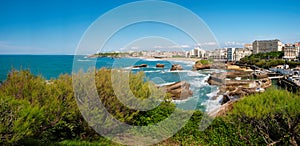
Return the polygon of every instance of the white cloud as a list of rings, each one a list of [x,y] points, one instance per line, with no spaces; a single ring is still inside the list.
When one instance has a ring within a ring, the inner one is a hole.
[[[206,42],[202,43],[196,45],[198,46],[213,46],[218,45],[217,42]]]
[[[244,43],[232,41],[227,41],[229,42],[225,42],[225,46],[227,47],[231,47],[242,46],[244,45]]]
[[[131,47],[132,50],[136,50],[141,49],[139,47],[135,46]]]
[[[191,48],[191,46],[189,45],[176,45],[174,46],[170,46],[167,48],[174,49],[180,49],[187,48]]]
[[[181,45],[181,48],[190,48],[192,46],[186,45]]]
[[[162,49],[163,47],[158,45],[153,47],[156,49]]]

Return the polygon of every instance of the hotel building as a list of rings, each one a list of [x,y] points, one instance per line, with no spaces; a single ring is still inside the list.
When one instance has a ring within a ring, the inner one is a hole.
[[[300,56],[299,57],[300,53],[299,55],[300,51],[300,45],[296,43],[295,45],[287,44],[283,47],[284,54],[283,59],[294,60],[294,59],[298,59]]]
[[[275,51],[282,51],[283,45],[281,41],[277,39],[273,40],[258,40],[254,41],[252,45],[253,47],[253,53],[255,54],[259,53],[263,53]]]

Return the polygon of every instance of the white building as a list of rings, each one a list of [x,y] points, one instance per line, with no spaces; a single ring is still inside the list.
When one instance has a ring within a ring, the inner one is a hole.
[[[227,61],[240,61],[240,59],[244,58],[245,56],[249,56],[253,53],[252,52],[251,50],[247,48],[248,49],[244,48],[227,48]]]
[[[252,45],[253,47],[253,53],[255,54],[259,53],[263,53],[275,51],[282,51],[283,45],[281,41],[277,39],[273,40],[258,40],[254,41]]]
[[[201,47],[197,47],[192,50],[187,52],[186,53],[186,57],[190,58],[191,57],[201,58],[205,58],[206,56],[206,51],[200,48]]]
[[[235,51],[235,61],[239,61],[243,58],[247,56],[249,56],[253,53],[252,52],[250,49],[244,48],[237,48]]]
[[[226,48],[224,49],[218,49],[210,51],[207,51],[206,56],[209,56],[207,57],[215,60],[213,61],[227,61],[227,50]]]
[[[253,45],[251,44],[244,44],[244,48],[249,50],[252,51],[253,49]]]
[[[300,48],[299,46],[286,44],[283,48],[284,54],[283,60],[284,59],[292,60],[298,58],[299,58],[299,52]]]

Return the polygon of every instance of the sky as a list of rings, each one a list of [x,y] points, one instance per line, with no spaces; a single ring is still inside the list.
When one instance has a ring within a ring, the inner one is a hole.
[[[113,9],[119,6],[134,1],[126,0],[118,1],[96,0],[85,1],[81,0],[76,1],[46,0],[42,1],[38,0],[18,1],[20,0],[0,0],[0,54],[74,54],[81,39],[88,28],[101,16]],[[239,47],[246,43],[251,43],[255,40],[268,39],[279,39],[285,43],[292,43],[300,41],[300,33],[299,29],[300,23],[300,0],[167,0],[167,2],[172,2],[188,9],[202,19],[214,35],[221,47]],[[191,48],[196,45],[183,33],[175,28],[157,23],[146,23],[140,24],[136,24],[125,28],[116,33],[106,44],[107,50],[119,50],[127,46],[133,47],[141,47],[136,45],[141,45],[143,41],[138,42],[137,40],[145,40],[145,38],[155,42],[152,46],[159,48],[163,44]],[[171,19],[180,19],[181,13],[176,13]],[[154,12],[156,8],[152,8]],[[161,37],[163,39],[156,39]]]

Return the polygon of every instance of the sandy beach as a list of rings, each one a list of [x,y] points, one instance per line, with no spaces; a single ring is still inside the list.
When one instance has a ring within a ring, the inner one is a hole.
[[[164,60],[171,61],[186,61],[195,62],[199,60],[200,59],[194,58],[183,58],[185,57],[179,58],[161,58],[147,57],[133,57],[133,58],[148,59]]]
[[[175,61],[190,61],[195,62],[201,59],[193,58],[162,58],[162,60],[166,60]]]

